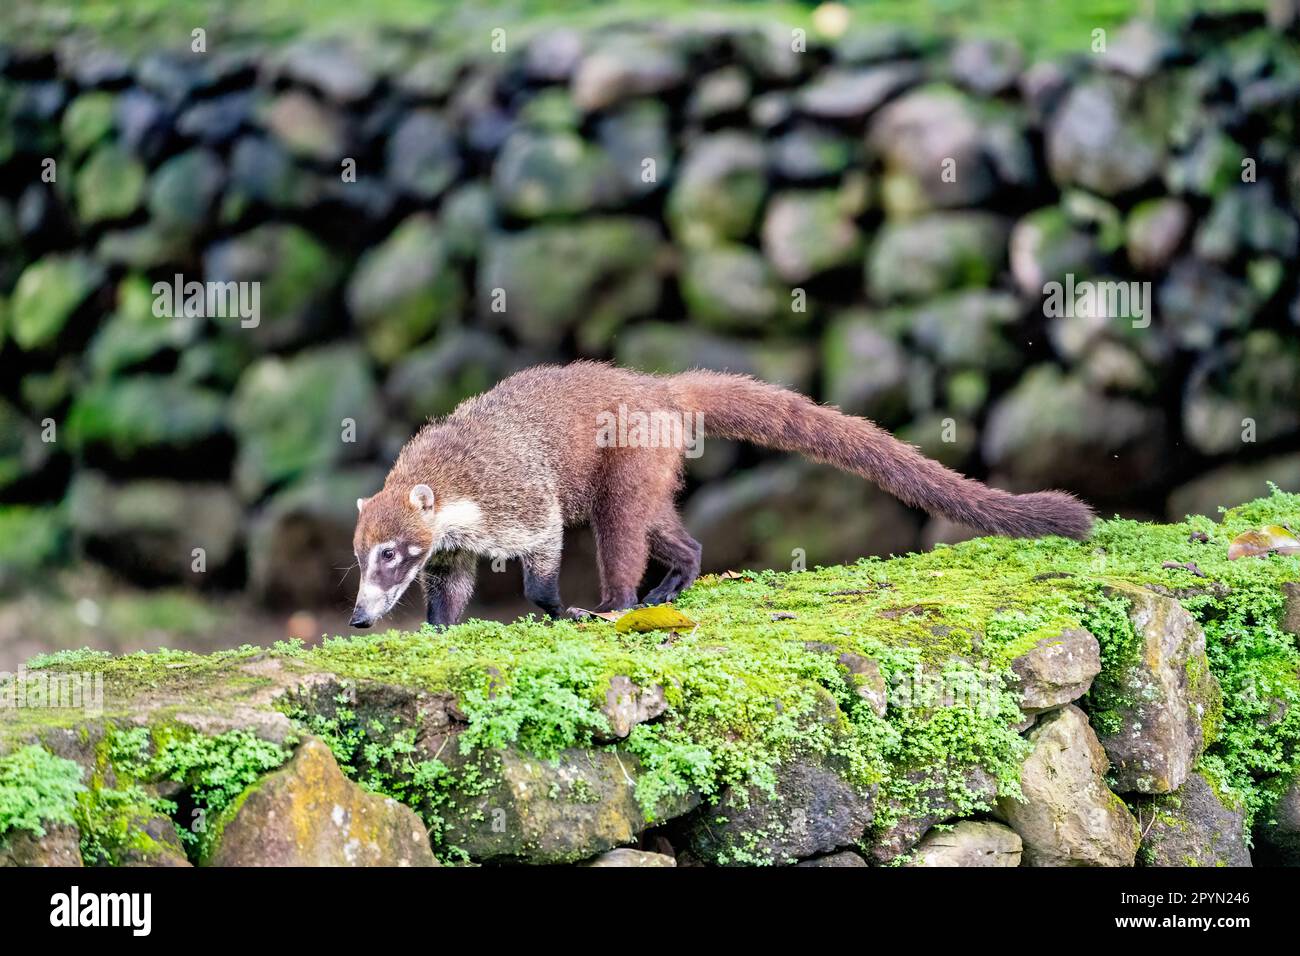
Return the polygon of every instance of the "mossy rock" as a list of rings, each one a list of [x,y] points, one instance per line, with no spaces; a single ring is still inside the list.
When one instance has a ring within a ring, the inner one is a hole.
[[[300,352],[290,358],[266,357],[248,368],[239,381],[230,408],[231,427],[239,443],[235,477],[242,496],[255,498],[270,488],[310,472],[363,457],[365,450],[373,445],[380,416],[376,386],[363,352],[352,346],[331,346]]]
[[[110,144],[98,148],[77,173],[76,182],[77,213],[83,223],[90,225],[127,218],[139,208],[144,198],[148,174],[143,164],[120,146]]]
[[[193,386],[175,376],[141,375],[132,378],[92,383],[79,391],[68,414],[66,428],[72,448],[83,449],[93,447],[107,449],[119,460],[126,460],[144,450],[161,448],[176,449],[193,448],[223,432],[226,424],[226,403],[224,397],[214,391]]]
[[[368,350],[380,363],[388,365],[404,357],[416,346],[432,337],[439,327],[458,318],[465,301],[465,289],[458,273],[449,261],[441,230],[433,218],[418,214],[404,221],[384,242],[367,252],[359,262],[347,288],[348,307],[360,325]]]
[[[654,268],[662,239],[652,221],[625,217],[591,218],[571,224],[537,226],[520,232],[495,234],[488,240],[478,279],[478,299],[484,320],[503,320],[527,346],[554,347],[578,326],[582,335],[604,342],[629,320],[652,313],[660,302],[662,281]]]
[[[470,622],[443,631],[391,632],[331,640],[312,648],[290,643],[201,655],[170,651],[116,657],[91,651],[57,653],[28,662],[28,677],[58,674],[102,681],[104,713],[95,719],[72,707],[0,708],[0,753],[32,746],[80,766],[91,789],[166,786],[173,803],[193,802],[216,821],[259,778],[280,766],[293,740],[319,735],[348,779],[417,810],[443,861],[581,860],[633,840],[650,826],[683,851],[697,826],[727,816],[726,843],[695,848],[717,862],[779,862],[825,855],[914,821],[903,849],[922,836],[927,813],[956,821],[983,816],[992,800],[1023,840],[1026,863],[1132,865],[1138,826],[1106,783],[1107,758],[1083,711],[1071,703],[1040,715],[1027,737],[1012,664],[1070,628],[1097,636],[1104,677],[1130,662],[1132,588],[1178,603],[1204,632],[1209,675],[1224,688],[1219,733],[1206,732],[1200,768],[1212,768],[1219,792],[1241,795],[1245,827],[1266,823],[1277,799],[1300,772],[1300,739],[1288,702],[1300,699],[1300,653],[1282,630],[1286,584],[1300,581],[1300,555],[1227,560],[1228,542],[1246,529],[1300,521],[1300,496],[1277,493],[1224,514],[1165,526],[1118,519],[1100,522],[1089,541],[978,538],[927,553],[791,573],[753,572],[703,578],[676,603],[697,626],[685,633],[619,631],[605,620]],[[616,676],[640,688],[662,687],[664,704],[614,742],[603,707]],[[886,687],[886,710],[860,693],[841,660],[875,660]],[[26,817],[48,820],[77,799],[75,792],[28,800]],[[107,809],[97,800],[81,814],[83,842],[109,831]],[[180,818],[178,833],[190,853],[202,853],[205,837]],[[136,746],[97,747],[95,734],[131,734]],[[1079,702],[1101,723],[1095,689]],[[0,807],[16,806],[14,794],[0,786]],[[495,810],[516,823],[493,829]]]
[[[368,793],[344,776],[328,747],[318,739],[309,737],[301,743],[287,765],[254,783],[236,798],[214,825],[210,851],[203,862],[215,866],[437,866],[424,825],[413,811],[390,798]]]
[[[103,278],[103,268],[88,258],[75,255],[49,255],[28,266],[19,277],[9,309],[8,330],[15,343],[23,350],[45,348],[54,344],[72,316],[98,286]]]

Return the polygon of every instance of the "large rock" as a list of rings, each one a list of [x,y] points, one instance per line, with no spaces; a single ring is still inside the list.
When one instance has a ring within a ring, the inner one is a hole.
[[[910,388],[916,363],[898,341],[881,328],[882,324],[876,316],[861,312],[849,312],[836,317],[825,333],[822,344],[823,394],[826,401],[850,413],[863,415],[886,424],[905,420],[910,410]]]
[[[424,825],[414,811],[392,799],[367,792],[344,776],[327,745],[313,736],[303,741],[287,765],[251,785],[232,803],[232,810],[214,824],[217,829],[206,864],[216,866],[437,866]]]
[[[1288,454],[1264,459],[1257,462],[1241,464],[1228,464],[1209,471],[1174,489],[1169,496],[1166,514],[1170,521],[1181,521],[1188,515],[1204,515],[1216,518],[1220,507],[1231,508],[1254,499],[1266,490],[1270,481],[1285,489],[1300,487],[1300,454]]]
[[[1047,487],[1067,486],[1086,496],[1115,496],[1116,489],[1148,486],[1159,480],[1169,467],[1162,436],[1166,433],[1162,411],[1126,398],[1108,396],[1094,390],[1078,377],[1066,376],[1052,366],[1035,366],[992,407],[982,440],[983,455],[996,474],[1019,490],[1037,490]]]
[[[1276,201],[1269,185],[1247,184],[1227,190],[1217,198],[1208,215],[1198,227],[1193,242],[1193,249],[1200,258],[1217,263],[1228,263],[1242,255],[1274,255],[1286,261],[1294,258],[1300,234],[1295,218]]]
[[[89,367],[97,377],[107,378],[153,360],[158,356],[171,350],[180,351],[192,346],[200,333],[203,320],[197,317],[184,317],[155,316],[153,312],[154,297],[149,280],[140,276],[126,276],[118,286],[116,311],[100,324],[87,350]]]
[[[1019,350],[1012,343],[1013,329],[1022,316],[1023,308],[1015,296],[1002,291],[972,289],[957,292],[891,312],[885,319],[889,324],[908,331],[922,350],[943,368],[963,368],[991,371],[1013,368],[1022,360]]]
[[[867,143],[884,157],[886,168],[885,201],[890,211],[900,215],[928,210],[971,206],[987,200],[996,191],[1000,178],[1017,185],[1033,170],[1026,169],[1028,148],[1022,131],[1004,117],[991,114],[966,95],[945,85],[930,85],[908,92],[886,106],[871,120]],[[1000,161],[1009,150],[1017,154],[1017,162],[1009,164]]]
[[[753,863],[785,863],[855,845],[872,822],[874,794],[860,790],[837,773],[833,760],[799,756],[782,763],[776,770],[775,794],[770,796],[754,788],[728,787],[716,805],[702,809],[690,836],[693,851],[701,858],[722,865]]]
[[[415,346],[429,338],[441,324],[456,319],[465,301],[465,291],[458,272],[450,262],[436,221],[428,214],[415,214],[400,224],[386,240],[363,255],[347,287],[346,296],[349,308],[361,327],[368,351],[382,364],[391,364],[408,354]]]
[[[1115,196],[1135,190],[1150,182],[1159,172],[1164,156],[1164,142],[1154,123],[1142,115],[1139,95],[1127,81],[1099,76],[1082,81],[1070,91],[1050,122],[1046,137],[1047,159],[1052,176],[1061,186],[1079,186],[1103,196]]]
[[[914,851],[906,865],[912,867],[1016,867],[1020,865],[1023,845],[1020,837],[1010,828],[994,822],[981,822],[965,820],[951,827],[937,828],[926,835]]]
[[[819,119],[842,121],[860,121],[879,107],[895,94],[920,79],[921,71],[914,63],[878,65],[859,69],[831,67],[799,92],[797,104],[801,112]]]
[[[1101,669],[1100,648],[1096,638],[1089,632],[1080,628],[1067,628],[1059,634],[1042,637],[1031,649],[1012,660],[1011,669],[1020,681],[1021,710],[1028,715],[1041,713],[1077,699],[1087,692]]]
[[[115,99],[112,93],[101,91],[91,91],[79,95],[69,103],[61,121],[61,131],[65,145],[75,157],[79,157],[109,137],[114,127]]]
[[[784,178],[798,182],[828,179],[839,175],[849,168],[856,155],[854,144],[844,135],[820,125],[799,123],[772,142],[771,164],[774,170]]]
[[[12,830],[0,837],[0,868],[13,867],[80,867],[84,865],[79,845],[79,833],[76,826],[69,824],[50,824],[45,826],[45,836],[38,836],[26,830]]]
[[[1150,273],[1162,270],[1171,262],[1186,236],[1192,220],[1191,209],[1180,198],[1162,197],[1141,202],[1130,212],[1126,224],[1126,247],[1129,260],[1136,270]]]
[[[1222,335],[1238,336],[1250,322],[1259,302],[1259,297],[1247,282],[1213,264],[1189,256],[1176,261],[1165,274],[1158,287],[1156,307],[1161,323],[1174,341],[1185,348],[1199,352],[1209,352]]]
[[[1257,820],[1257,832],[1260,842],[1284,864],[1290,866],[1300,865],[1300,776],[1295,776],[1279,797]]]
[[[493,305],[502,301],[504,310],[500,316],[526,344],[553,347],[580,322],[592,337],[607,336],[628,320],[653,312],[659,303],[662,282],[652,265],[661,241],[653,222],[630,218],[595,218],[568,224],[538,226],[518,233],[498,234],[489,239],[478,279],[478,305],[484,320],[498,320]]]
[[[238,501],[226,484],[143,479],[115,483],[96,471],[80,470],[68,490],[67,503],[70,526],[81,542],[102,558],[109,560],[116,569],[158,580],[204,580],[196,570],[195,549],[202,549],[201,572],[219,573],[235,555],[240,538],[243,515]]]
[[[199,446],[223,433],[226,426],[225,398],[214,390],[192,386],[178,376],[142,375],[93,383],[77,393],[66,420],[66,436],[74,449],[107,451],[114,459],[125,462],[145,450],[180,450]]]
[[[571,88],[575,103],[583,110],[589,112],[602,109],[629,97],[663,93],[684,83],[687,78],[686,65],[680,53],[667,41],[658,37],[626,35],[612,38],[584,56],[573,73]]]
[[[364,457],[376,439],[380,413],[376,388],[363,353],[351,346],[328,346],[298,353],[291,358],[266,357],[249,367],[240,380],[230,406],[231,425],[239,444],[235,468],[236,484],[241,495],[252,500],[269,488],[305,474]]]
[[[19,409],[7,402],[0,400],[0,489],[37,474],[49,460],[52,452],[51,444],[41,440],[41,428]]]
[[[333,165],[337,164],[346,156],[349,134],[342,114],[330,108],[314,97],[300,90],[290,90],[279,94],[265,104],[259,112],[262,124],[294,155],[307,160]]]
[[[431,418],[449,414],[461,401],[486,391],[511,372],[524,357],[514,352],[499,338],[481,330],[445,330],[435,341],[410,352],[393,367],[384,381],[385,398],[407,426],[414,426]]]
[[[82,222],[89,225],[126,218],[138,209],[144,197],[147,178],[147,171],[142,163],[118,145],[108,144],[97,149],[78,172],[76,179],[77,214]]]
[[[989,285],[1006,261],[1008,226],[999,216],[984,212],[934,213],[912,221],[887,223],[882,227],[868,256],[866,270],[868,290],[881,302],[910,301],[927,298],[950,289]]]
[[[728,131],[695,139],[685,154],[676,180],[668,196],[666,214],[676,239],[686,245],[710,245],[720,241],[745,239],[753,230],[767,189],[767,157],[762,143],[750,134]]]
[[[1022,766],[1020,785],[1025,801],[1009,797],[999,798],[999,811],[1023,842],[1023,863],[1030,866],[1133,866],[1140,838],[1137,823],[1122,801],[1107,788],[1104,776],[1110,764],[1083,712],[1073,705],[1068,705],[1041,718],[1027,737],[1033,749]]]
[[[70,319],[93,292],[103,279],[103,268],[86,257],[75,255],[50,255],[31,264],[20,275],[14,290],[8,325],[13,341],[23,350],[45,348],[55,344]]]
[[[914,516],[893,498],[850,475],[792,460],[761,465],[710,483],[687,500],[685,522],[702,544],[704,559],[709,569],[760,568],[790,570],[794,556],[803,555],[809,567],[856,559],[866,554],[882,555],[904,553],[917,548],[919,526]],[[705,458],[710,454],[707,440]]]
[[[1089,276],[1101,260],[1096,238],[1073,224],[1059,206],[1049,206],[1029,214],[1017,222],[1010,235],[1009,256],[1012,274],[1018,288],[1023,294],[1036,300],[1045,295],[1047,282],[1064,281],[1067,274],[1073,273],[1078,277]]]
[[[1015,85],[1023,65],[1023,52],[1021,46],[1013,40],[998,38],[969,38],[957,43],[949,55],[947,67],[950,75],[962,87],[984,96],[993,96],[1010,91]]]
[[[456,770],[471,771],[470,779],[479,778],[483,784],[453,793],[438,811],[444,820],[443,841],[481,862],[568,863],[581,861],[634,841],[652,822],[634,794],[641,766],[634,756],[605,749],[568,749],[551,761],[512,749],[482,752],[466,757],[447,748],[441,758]],[[700,801],[697,794],[667,797],[653,809],[653,822],[660,823],[687,812]]]
[[[580,214],[612,205],[621,193],[621,182],[614,164],[604,151],[570,132],[560,131],[541,133],[522,131],[510,136],[496,161],[493,173],[494,192],[501,207],[511,215],[529,219]]]
[[[764,253],[781,279],[792,283],[803,282],[828,271],[856,264],[862,255],[863,238],[853,220],[853,211],[838,191],[780,192],[769,202],[762,229],[762,241]]]
[[[692,250],[685,258],[681,280],[681,292],[692,317],[704,325],[722,328],[765,328],[782,312],[790,314],[791,297],[774,279],[764,258],[750,247],[738,243]]]
[[[381,467],[368,465],[340,469],[329,473],[309,475],[272,496],[250,521],[248,533],[249,588],[262,602],[287,607],[326,607],[347,600],[347,590],[356,586],[355,580],[340,582],[338,571],[339,557],[349,555],[356,518],[356,498],[370,496],[382,486],[385,472]]]
[[[405,193],[423,201],[435,199],[454,183],[461,170],[461,162],[454,134],[443,117],[429,110],[414,110],[408,113],[393,132],[386,146],[386,166],[389,178]]]
[[[339,263],[332,253],[314,236],[299,226],[282,223],[266,223],[209,247],[204,258],[205,279],[209,282],[256,283],[259,291],[257,325],[240,316],[215,317],[214,321],[233,337],[246,336],[260,348],[281,348],[308,342],[322,326],[340,276]]]
[[[597,129],[598,141],[612,163],[623,194],[628,197],[639,198],[656,191],[673,173],[674,148],[670,114],[666,106],[657,100],[636,100],[602,118]],[[654,176],[647,176],[647,159],[654,162]]]
[[[1133,585],[1116,583],[1108,588],[1108,596],[1129,602],[1128,617],[1136,637],[1119,655],[1113,652],[1104,672],[1095,680],[1090,696],[1090,707],[1102,743],[1114,768],[1112,775],[1117,792],[1168,793],[1180,788],[1200,754],[1215,738],[1223,707],[1221,691],[1205,656],[1205,635],[1193,617],[1177,601]]]
[[[320,39],[310,38],[294,42],[269,59],[268,71],[317,91],[332,100],[344,104],[354,104],[368,97],[376,85],[376,78],[356,49],[350,44],[338,39]]]
[[[668,707],[664,688],[657,683],[643,688],[624,675],[616,675],[610,678],[604,702],[599,709],[609,723],[609,733],[597,734],[596,739],[605,742],[626,738],[634,727],[654,719],[665,713]]]
[[[225,181],[225,173],[220,159],[214,152],[204,149],[193,149],[166,160],[154,174],[149,185],[148,206],[152,220],[164,232],[188,234],[197,233],[205,227],[218,200]]]
[[[1167,867],[1208,866],[1251,866],[1251,856],[1246,842],[1245,809],[1240,800],[1221,792],[1203,772],[1193,770],[1176,792],[1140,802],[1134,807],[1143,833],[1139,860],[1145,865]]]
[[[1190,372],[1185,388],[1183,412],[1184,433],[1195,448],[1207,454],[1240,454],[1250,442],[1269,442],[1300,431],[1300,346],[1291,338],[1261,328],[1203,358]]]

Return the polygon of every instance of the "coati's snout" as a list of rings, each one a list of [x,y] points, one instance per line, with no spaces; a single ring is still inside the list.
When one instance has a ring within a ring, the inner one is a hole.
[[[354,536],[354,550],[360,573],[360,584],[350,623],[354,628],[368,628],[392,610],[428,560],[432,547],[432,536],[427,520],[433,509],[433,493],[428,485],[415,485],[406,496],[395,495],[387,487],[369,499],[357,499],[358,521]]]

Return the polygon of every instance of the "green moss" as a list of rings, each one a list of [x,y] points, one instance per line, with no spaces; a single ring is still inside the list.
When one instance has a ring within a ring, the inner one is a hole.
[[[1284,582],[1300,581],[1300,557],[1226,560],[1228,542],[1239,532],[1278,522],[1300,527],[1300,496],[1277,493],[1222,515],[1162,526],[1119,519],[1100,522],[1089,541],[978,539],[920,554],[798,573],[757,572],[739,577],[705,577],[676,604],[700,626],[688,633],[620,634],[607,622],[469,622],[456,628],[333,639],[311,650],[293,642],[204,656],[167,652],[117,657],[78,652],[44,658],[31,666],[102,672],[110,701],[146,692],[161,700],[159,723],[173,700],[238,701],[269,683],[258,666],[334,675],[336,700],[295,698],[282,705],[308,731],[324,737],[352,779],[415,806],[437,837],[447,794],[491,785],[494,748],[513,745],[546,757],[568,748],[616,747],[640,760],[637,795],[650,820],[665,798],[693,791],[713,799],[731,784],[773,793],[777,766],[798,752],[824,753],[855,785],[878,788],[879,824],[926,809],[936,789],[964,813],[980,810],[985,797],[967,790],[965,770],[979,765],[995,776],[1001,795],[1015,795],[1026,742],[1013,730],[1021,717],[1009,665],[1037,642],[1071,627],[1088,627],[1102,646],[1102,671],[1085,703],[1099,732],[1112,732],[1123,707],[1117,676],[1139,650],[1122,585],[1148,587],[1177,597],[1205,630],[1210,671],[1223,687],[1223,708],[1203,715],[1209,748],[1201,765],[1254,816],[1271,803],[1300,769],[1300,652],[1281,626]],[[457,751],[429,754],[408,711],[366,701],[357,689],[386,686],[453,695],[467,726],[448,743]],[[596,741],[607,725],[599,709],[613,675],[665,688],[667,712],[614,746]],[[837,657],[844,651],[876,660],[888,687],[889,708],[882,719],[861,698]],[[209,776],[197,788],[213,806],[234,798],[242,787]],[[245,765],[242,780],[278,759],[268,753]],[[1205,576],[1163,566],[1193,562]],[[209,751],[206,775],[215,773],[219,755]],[[184,759],[174,766],[190,782]],[[1207,675],[1188,672],[1193,685]]]

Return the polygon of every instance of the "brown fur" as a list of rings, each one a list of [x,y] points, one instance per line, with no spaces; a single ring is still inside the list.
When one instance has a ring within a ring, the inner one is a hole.
[[[988,532],[1020,536],[1051,534],[1086,537],[1094,517],[1088,507],[1063,491],[1013,495],[956,474],[870,422],[815,403],[801,395],[742,376],[701,370],[663,378],[591,362],[526,369],[460,406],[444,420],[426,425],[403,449],[380,492],[362,507],[354,540],[360,562],[377,543],[396,540],[434,555],[425,576],[430,620],[443,624],[458,618],[472,589],[473,555],[523,558],[526,594],[551,614],[562,613],[557,584],[563,527],[590,522],[595,536],[601,580],[601,609],[621,609],[637,603],[637,590],[651,556],[668,567],[668,575],[646,600],[672,600],[699,572],[699,546],[682,527],[674,504],[684,457],[682,448],[602,447],[596,442],[598,414],[616,412],[620,404],[639,411],[702,412],[706,434],[799,453],[870,479],[908,504]],[[438,527],[438,517],[452,518],[455,503],[476,503],[482,519],[472,527]],[[425,512],[410,501],[410,488],[423,484],[433,489],[435,504]]]

